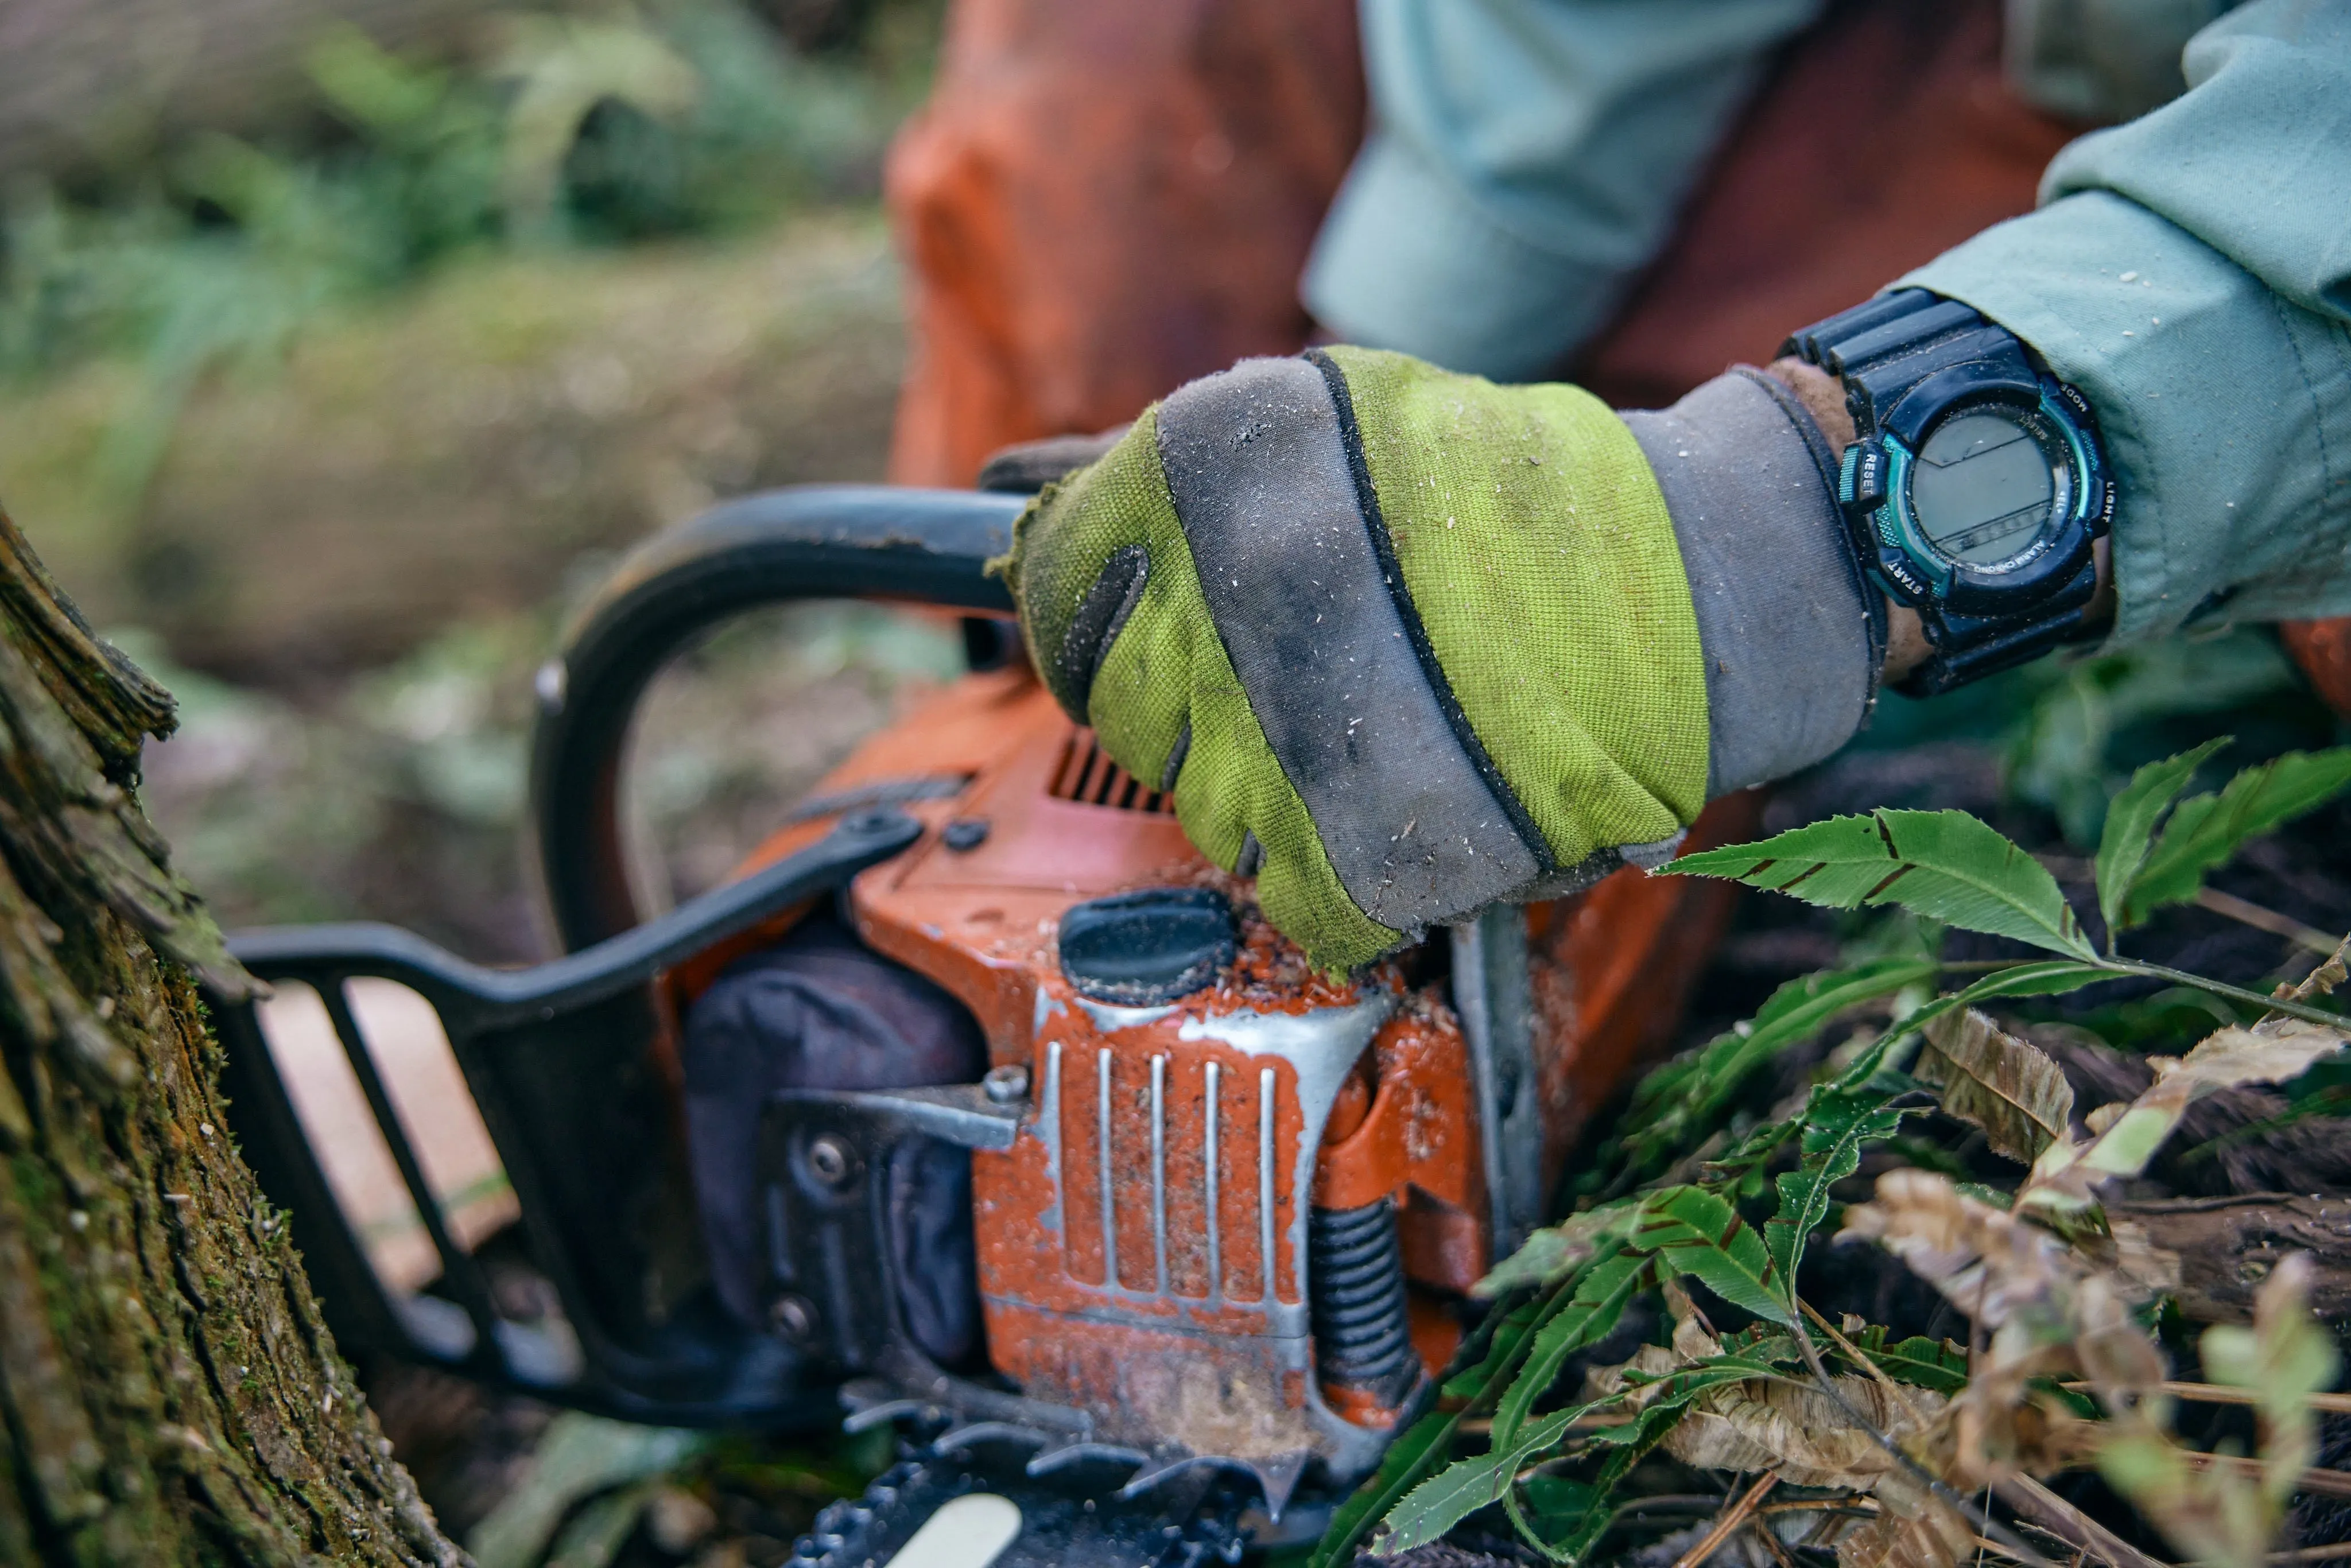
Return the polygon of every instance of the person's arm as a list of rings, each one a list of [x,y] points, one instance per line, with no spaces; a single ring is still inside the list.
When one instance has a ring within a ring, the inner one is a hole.
[[[2074,146],[2052,169],[2049,205],[1960,246],[1905,281],[1917,289],[1796,330],[1798,357],[1845,379],[1853,402],[1804,363],[1729,371],[1665,410],[1615,413],[1568,386],[1505,387],[1363,349],[1247,363],[1173,394],[1097,463],[1042,492],[1005,561],[1035,663],[1066,708],[1126,768],[1170,791],[1191,839],[1216,863],[1255,877],[1266,914],[1320,965],[1344,968],[1498,900],[1552,896],[1621,864],[1656,864],[1708,798],[1792,773],[1844,746],[1907,654],[1841,514],[1837,448],[1855,436],[1845,410],[1865,412],[1890,491],[1891,439],[1921,442],[1910,460],[1934,468],[1935,538],[1961,552],[1999,544],[2036,505],[2014,441],[1977,425],[2029,373],[2043,402],[2024,424],[2053,463],[2061,443],[2051,397],[2088,398],[2116,486],[2095,489],[2087,443],[2064,434],[2067,501],[2040,523],[2053,549],[1985,564],[1920,674],[1958,679],[2095,624],[2079,559],[2111,497],[2116,639],[2158,634],[2214,602],[2251,618],[2351,611],[2351,0],[2321,9],[2273,0],[2201,35],[2188,55],[2191,90],[2168,109]],[[1908,521],[1868,545],[1874,574],[1926,524],[1921,486],[1910,484]],[[2017,340],[2037,350],[2068,387],[2044,384]]]
[[[2113,538],[2116,643],[2144,641],[2205,616],[2256,621],[2351,613],[2351,5],[2261,0],[2209,26],[2190,43],[2183,62],[2190,90],[2159,110],[2072,143],[2050,166],[2039,211],[1992,228],[1900,280],[1965,302],[2026,340],[2095,405],[2121,490]]]
[[[1375,124],[1325,223],[1301,286],[1313,316],[1343,340],[1405,351],[1453,369],[1503,380],[1524,379],[1552,366],[1608,319],[1632,277],[1650,260],[1726,125],[1747,99],[1772,49],[1815,17],[1822,0],[1363,0],[1361,17]]]

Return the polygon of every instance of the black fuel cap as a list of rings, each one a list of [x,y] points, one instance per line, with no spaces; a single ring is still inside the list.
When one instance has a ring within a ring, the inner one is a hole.
[[[1066,977],[1082,995],[1102,1001],[1131,1006],[1164,1003],[1203,988],[1234,960],[1236,950],[1232,908],[1223,894],[1206,888],[1159,888],[1112,895],[1072,906],[1062,917],[1059,936],[1060,959]]]

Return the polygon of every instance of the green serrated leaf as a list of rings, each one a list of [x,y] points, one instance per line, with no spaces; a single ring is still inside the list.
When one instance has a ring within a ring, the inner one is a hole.
[[[1358,1541],[1392,1508],[1410,1491],[1445,1451],[1460,1420],[1459,1415],[1433,1412],[1416,1421],[1389,1447],[1376,1473],[1339,1506],[1308,1561],[1308,1568],[1334,1568],[1353,1560]]]
[[[1482,1350],[1474,1337],[1466,1351],[1479,1354],[1475,1364],[1446,1381],[1442,1393],[1465,1402],[1459,1409],[1425,1415],[1390,1446],[1374,1475],[1361,1485],[1337,1510],[1309,1560],[1308,1568],[1332,1568],[1353,1560],[1358,1542],[1378,1520],[1443,1460],[1465,1416],[1479,1405],[1496,1383],[1509,1376],[1531,1345],[1534,1333],[1558,1307],[1569,1289],[1564,1282],[1548,1295],[1491,1316],[1477,1332],[1483,1339]]]
[[[1570,1530],[1550,1539],[1526,1532],[1524,1520],[1513,1517],[1530,1541],[1555,1563],[1579,1563],[1601,1537],[1614,1517],[1611,1507],[1617,1489],[1683,1418],[1697,1395],[1723,1382],[1743,1381],[1754,1372],[1727,1373],[1718,1379],[1700,1374],[1679,1397],[1663,1396],[1645,1406],[1631,1422],[1593,1433],[1593,1444],[1612,1451],[1591,1486],[1587,1511]]]
[[[1755,1127],[1738,1145],[1701,1166],[1701,1175],[1709,1186],[1727,1191],[1735,1184],[1743,1197],[1760,1189],[1757,1168],[1802,1130],[1801,1115]]]
[[[1801,1168],[1777,1177],[1780,1208],[1765,1227],[1765,1239],[1779,1277],[1793,1283],[1809,1236],[1827,1219],[1832,1202],[1831,1186],[1857,1169],[1863,1145],[1895,1135],[1907,1112],[1887,1104],[1888,1096],[1868,1094],[1865,1087],[1850,1089],[1834,1085],[1815,1089],[1809,1099],[1800,1137]]]
[[[1802,1357],[1793,1336],[1769,1323],[1756,1323],[1724,1338],[1722,1342],[1726,1354],[1775,1365],[1795,1362]]]
[[[2110,938],[2127,925],[2126,912],[2131,892],[2146,862],[2156,823],[2204,762],[2233,738],[2222,736],[2187,752],[2140,767],[2109,806],[2095,865],[2100,909]]]
[[[1448,1377],[1440,1389],[1446,1397],[1475,1401],[1487,1392],[1493,1379],[1516,1361],[1530,1336],[1555,1307],[1554,1298],[1528,1299],[1493,1322],[1495,1327],[1477,1360]]]
[[[1882,1325],[1871,1325],[1851,1338],[1855,1347],[1881,1371],[1896,1380],[1948,1395],[1956,1394],[1970,1380],[1967,1348],[1947,1339],[1916,1336],[1887,1343],[1887,1332]],[[1866,1368],[1854,1362],[1855,1371],[1865,1373]],[[1842,1360],[1844,1354],[1840,1350],[1835,1353]]]
[[[1696,1053],[1658,1067],[1637,1087],[1623,1123],[1629,1128],[1612,1150],[1617,1171],[1606,1189],[1614,1193],[1662,1172],[1718,1128],[1752,1077],[1782,1051],[1813,1038],[1841,1012],[1932,979],[1940,967],[1932,958],[1899,956],[1803,977],[1779,987],[1750,1020],[1718,1037]]]
[[[1628,1242],[1610,1244],[1586,1266],[1572,1295],[1536,1330],[1522,1369],[1497,1406],[1493,1425],[1495,1444],[1510,1442],[1528,1419],[1535,1402],[1550,1390],[1568,1358],[1612,1332],[1628,1303],[1651,1277],[1648,1259],[1632,1250]]]
[[[1939,998],[1907,1015],[1856,1057],[1835,1080],[1813,1092],[1862,1096],[1873,1103],[1911,1086],[1886,1070],[1889,1059],[1897,1049],[1904,1047],[1913,1030],[1960,999],[1955,997]],[[1757,1167],[1792,1139],[1800,1139],[1813,1115],[1809,1101],[1806,1111],[1788,1119],[1755,1128],[1737,1147],[1703,1167],[1708,1184],[1720,1190],[1726,1184],[1753,1180]]]
[[[1628,1238],[1627,1246],[1655,1254],[1661,1267],[1696,1277],[1728,1301],[1774,1322],[1793,1323],[1782,1275],[1776,1268],[1761,1238],[1727,1200],[1699,1186],[1681,1186],[1652,1194],[1643,1207],[1640,1220]]]
[[[1881,810],[1866,816],[1830,818],[1756,843],[1702,852],[1670,862],[1661,872],[1725,877],[1839,909],[1893,904],[1963,928],[2017,939],[2048,950],[2085,959],[2095,956],[2053,876],[2021,848],[1968,812]]]
[[[1586,1507],[1556,1534],[1536,1534],[1524,1518],[1513,1518],[1522,1535],[1551,1562],[1565,1565],[1579,1564],[1613,1521],[1614,1489],[1622,1482],[1622,1474],[1604,1474],[1589,1489],[1590,1500]]]
[[[1384,1557],[1436,1539],[1475,1510],[1507,1498],[1512,1479],[1540,1454],[1560,1441],[1575,1420],[1622,1400],[1621,1391],[1557,1413],[1528,1426],[1505,1449],[1498,1437],[1494,1453],[1455,1465],[1417,1490],[1391,1517],[1373,1551]],[[1766,1331],[1744,1335],[1742,1352],[1708,1358],[1652,1380],[1627,1380],[1641,1391],[1643,1403],[1632,1421],[1599,1428],[1587,1438],[1593,1448],[1615,1448],[1621,1452],[1603,1470],[1603,1484],[1582,1491],[1584,1509],[1598,1507],[1630,1468],[1626,1454],[1636,1459],[1658,1444],[1695,1400],[1715,1387],[1777,1375],[1778,1365],[1798,1356],[1792,1339]],[[1536,1544],[1557,1557],[1557,1543],[1533,1532],[1523,1515],[1512,1508],[1512,1521]]]
[[[1997,998],[2064,994],[2097,983],[2117,978],[2117,971],[2095,964],[2056,960],[2042,960],[2022,964],[1988,975],[1948,998],[1949,1005],[1962,1007]],[[1917,1026],[1922,1027],[1927,1019],[1912,1015]]]
[[[1537,1288],[1555,1283],[1599,1250],[1600,1247],[1629,1228],[1636,1217],[1636,1204],[1625,1199],[1575,1214],[1558,1225],[1533,1231],[1517,1252],[1499,1264],[1471,1288],[1473,1296],[1489,1300],[1518,1289]]]
[[[1369,1549],[1374,1556],[1388,1557],[1438,1540],[1468,1515],[1501,1500],[1520,1471],[1535,1455],[1559,1442],[1570,1423],[1591,1406],[1585,1406],[1560,1411],[1528,1427],[1506,1446],[1498,1436],[1494,1448],[1485,1455],[1459,1460],[1419,1484],[1395,1504],[1381,1521]]]
[[[2126,925],[2138,925],[2157,907],[2194,898],[2206,874],[2231,857],[2242,843],[2328,802],[2351,785],[2351,747],[2314,753],[2292,752],[2239,773],[2220,793],[2193,796],[2179,804],[2148,854],[2126,903]]]
[[[1557,1520],[1570,1527],[1590,1511],[1596,1496],[1593,1487],[1585,1482],[1544,1472],[1529,1477],[1520,1488],[1528,1506],[1539,1523]]]
[[[1785,983],[1768,998],[1751,1019],[1708,1043],[1695,1058],[1667,1064],[1651,1074],[1635,1091],[1631,1108],[1635,1115],[1662,1106],[1679,1090],[1682,1079],[1702,1080],[1711,1093],[1725,1097],[1734,1092],[1747,1075],[1787,1045],[1807,1040],[1847,1009],[1895,994],[1907,987],[1934,977],[1941,967],[1935,958],[1905,956],[1881,959],[1838,970],[1821,971]]]
[[[1793,1270],[1801,1265],[1803,1238],[1807,1233],[1798,1229],[1802,1215],[1813,1206],[1817,1179],[1805,1171],[1782,1173],[1773,1182],[1780,1200],[1775,1218],[1766,1221],[1763,1229],[1768,1251],[1782,1277],[1793,1279]],[[1823,1205],[1821,1214],[1824,1219],[1826,1210]]]

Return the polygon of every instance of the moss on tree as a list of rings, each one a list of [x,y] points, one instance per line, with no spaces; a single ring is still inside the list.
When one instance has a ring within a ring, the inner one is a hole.
[[[170,696],[91,633],[5,517],[0,515],[0,1562],[14,1563],[460,1563],[378,1430],[329,1335],[286,1231],[229,1140],[196,977],[228,998],[253,989],[138,804],[139,747],[172,726]]]

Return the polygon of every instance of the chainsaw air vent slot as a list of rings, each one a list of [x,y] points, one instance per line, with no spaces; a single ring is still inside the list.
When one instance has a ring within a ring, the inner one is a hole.
[[[1074,802],[1155,814],[1174,815],[1173,798],[1149,788],[1113,761],[1101,747],[1093,731],[1081,727],[1072,733],[1048,791],[1053,798]]]

